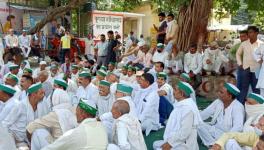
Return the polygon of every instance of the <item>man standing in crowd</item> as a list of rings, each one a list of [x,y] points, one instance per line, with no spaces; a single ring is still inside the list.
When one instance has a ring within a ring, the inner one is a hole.
[[[153,26],[154,28],[157,32],[157,43],[161,43],[164,44],[166,36],[166,33],[167,23],[165,19],[166,17],[165,13],[160,13],[158,14],[160,25],[159,23],[159,27],[157,27],[154,23]]]
[[[240,42],[234,45],[230,50],[230,59],[236,61],[236,53],[242,42],[247,41],[248,39],[247,30],[242,30],[244,31],[240,31],[239,34]],[[240,67],[237,67],[237,87],[240,89],[242,89],[241,84],[242,86],[241,74],[242,76],[242,70],[244,70]]]
[[[100,37],[101,41],[97,43],[94,49],[95,51],[95,53],[97,57],[97,65],[99,66],[104,65],[104,66],[108,65],[106,63],[107,54],[108,42],[107,42],[104,34],[101,34]]]
[[[69,31],[66,31],[64,36],[62,37],[61,38],[61,48],[62,46],[60,53],[60,62],[63,63],[65,62],[65,55],[68,55],[70,53],[71,43],[71,37],[69,33]]]
[[[256,88],[256,85],[258,81],[256,77],[256,72],[259,66],[259,63],[254,59],[253,54],[254,50],[259,47],[262,42],[259,40],[257,38],[259,31],[259,29],[255,26],[249,26],[248,29],[248,35],[249,39],[241,43],[241,44],[236,53],[237,65],[238,63],[239,68],[241,71],[241,76],[240,81],[237,82],[241,83],[240,91],[241,90],[239,97],[238,95],[238,100],[243,104],[245,103],[245,99],[248,93],[249,87],[250,84],[253,92],[259,94],[260,92],[260,90]]]
[[[176,20],[174,19],[174,15],[170,13],[171,14],[167,15],[167,23],[166,36],[165,43],[168,45],[165,47],[165,51],[171,52],[171,51],[173,47],[173,43],[174,45],[177,39],[178,27]]]
[[[108,65],[110,61],[111,62],[116,62],[116,52],[117,48],[116,47],[118,44],[117,40],[114,39],[114,32],[111,30],[107,32],[108,37],[109,39],[108,38],[107,51],[107,55],[105,64]]]

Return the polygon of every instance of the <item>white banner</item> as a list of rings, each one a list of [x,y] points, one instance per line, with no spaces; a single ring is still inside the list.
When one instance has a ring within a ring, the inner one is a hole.
[[[116,31],[122,38],[123,32],[123,17],[120,13],[120,15],[116,14],[109,14],[101,13],[95,12],[97,13],[93,13],[93,34],[95,37],[95,39],[99,39],[101,34],[105,34],[107,38],[107,33],[110,29],[111,30],[115,33]]]

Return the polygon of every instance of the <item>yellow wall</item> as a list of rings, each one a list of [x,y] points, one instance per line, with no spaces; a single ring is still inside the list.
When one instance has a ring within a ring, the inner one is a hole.
[[[158,19],[157,13],[153,12],[153,10],[152,10],[150,5],[148,4],[146,4],[144,5],[136,8],[131,12],[136,13],[145,14],[145,17],[143,17],[143,23],[142,21],[143,26],[143,30],[142,34],[146,37],[150,37],[151,35],[151,29],[153,28],[153,24],[157,24],[157,26],[159,22]]]

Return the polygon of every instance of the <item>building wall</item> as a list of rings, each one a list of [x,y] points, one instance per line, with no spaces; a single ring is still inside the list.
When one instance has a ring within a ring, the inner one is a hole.
[[[158,25],[159,21],[158,20],[157,13],[153,12],[153,10],[152,10],[150,5],[148,4],[146,4],[144,5],[136,8],[131,12],[136,13],[145,14],[145,17],[143,17],[143,23],[142,21],[143,26],[143,30],[142,33],[145,37],[149,37],[153,35],[153,24],[154,24]]]

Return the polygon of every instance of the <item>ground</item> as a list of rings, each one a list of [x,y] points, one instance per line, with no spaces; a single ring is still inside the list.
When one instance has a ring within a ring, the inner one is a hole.
[[[163,139],[163,135],[165,128],[164,128],[160,129],[161,130],[155,132],[151,132],[147,137],[145,135],[144,138],[148,148],[148,150],[152,150],[153,148],[152,149],[153,142],[157,140],[161,140]],[[212,101],[201,97],[197,97],[197,101],[199,109],[201,110],[207,107]],[[202,144],[200,140],[198,140],[199,146],[199,150],[207,150],[207,148],[203,145]]]

